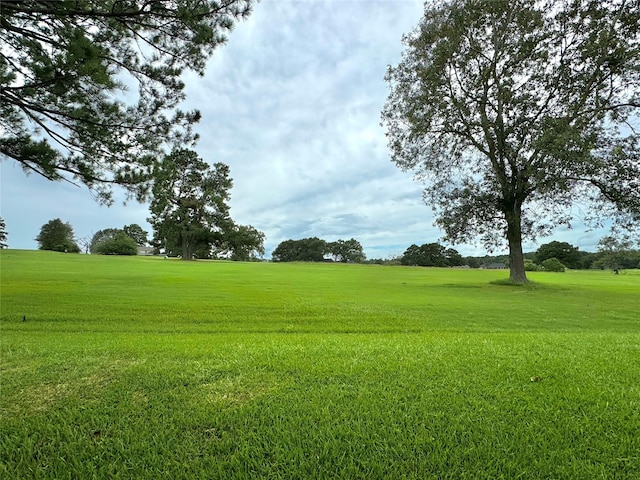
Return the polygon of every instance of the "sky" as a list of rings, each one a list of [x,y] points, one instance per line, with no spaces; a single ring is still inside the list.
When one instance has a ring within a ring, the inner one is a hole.
[[[368,258],[386,258],[403,254],[408,246],[439,241],[443,234],[433,225],[433,212],[422,200],[422,186],[392,163],[380,115],[389,91],[384,79],[387,66],[398,64],[403,48],[401,38],[420,22],[423,0],[262,0],[248,19],[236,25],[227,44],[219,48],[210,59],[204,78],[190,72],[184,75],[187,99],[182,106],[183,110],[200,109],[203,118],[197,128],[201,138],[195,149],[209,163],[222,162],[230,166],[234,186],[231,192],[231,216],[237,224],[250,225],[265,233],[266,259],[281,241],[316,236],[329,241],[354,238],[361,243]],[[148,205],[130,202],[123,206],[124,192],[116,192],[118,200],[112,207],[99,206],[86,188],[63,182],[53,182],[25,173],[13,160],[1,160],[0,165],[0,215],[6,222],[9,248],[36,249],[40,227],[55,217],[72,224],[77,238],[90,238],[97,230],[137,223],[150,232]],[[552,236],[524,245],[525,252],[551,240],[567,241],[585,251],[594,251],[603,231],[588,231],[578,225],[572,229],[558,228]],[[485,255],[485,249],[478,243],[453,246],[464,255]]]

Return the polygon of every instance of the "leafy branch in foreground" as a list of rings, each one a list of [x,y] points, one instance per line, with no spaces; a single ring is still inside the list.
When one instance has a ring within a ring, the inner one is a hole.
[[[2,2],[0,19],[0,120],[0,158],[16,160],[28,172],[35,172],[51,180],[66,180],[86,184],[104,204],[112,202],[111,185],[121,184],[140,200],[147,193],[154,160],[165,145],[178,142],[189,146],[196,138],[190,126],[201,118],[198,111],[184,112],[176,108],[185,97],[181,74],[186,69],[192,69],[202,75],[207,61],[215,49],[224,43],[235,22],[249,15],[253,0],[102,1],[96,0],[38,1]]]

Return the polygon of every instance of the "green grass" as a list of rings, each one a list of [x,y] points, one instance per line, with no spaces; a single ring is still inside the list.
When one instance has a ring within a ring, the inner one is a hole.
[[[124,258],[7,250],[0,253],[1,291],[0,478],[223,478],[506,478],[638,478],[640,458],[640,273],[629,271],[617,276],[607,272],[532,273],[532,287],[500,286],[506,272],[347,265],[186,262],[156,258]]]

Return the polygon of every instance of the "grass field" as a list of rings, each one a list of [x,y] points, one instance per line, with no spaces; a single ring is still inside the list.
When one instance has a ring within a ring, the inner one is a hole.
[[[0,253],[1,290],[0,479],[56,478],[209,479],[257,478],[292,479],[312,478],[423,479],[504,478],[633,479],[640,473],[640,272],[599,272],[531,273],[534,287],[513,287],[492,283],[506,278],[507,272],[353,265],[193,262],[140,257],[126,258],[6,250]]]

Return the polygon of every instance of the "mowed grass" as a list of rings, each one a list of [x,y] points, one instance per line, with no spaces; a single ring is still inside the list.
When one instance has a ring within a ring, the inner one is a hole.
[[[640,471],[640,272],[576,272],[531,274],[534,287],[500,286],[507,272],[327,264],[188,262],[158,258],[124,258],[7,250],[0,253],[1,291],[0,478],[223,478],[488,478],[637,478]]]

